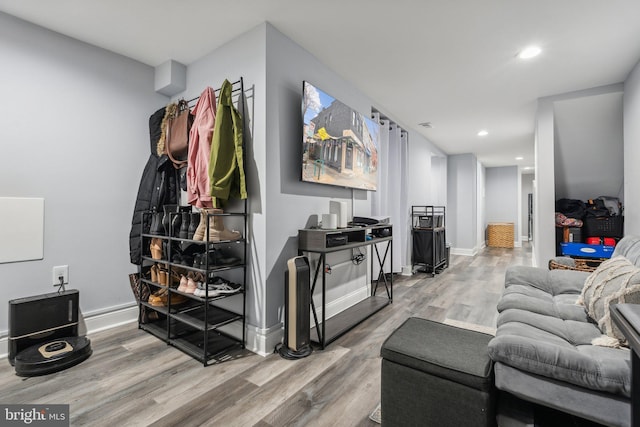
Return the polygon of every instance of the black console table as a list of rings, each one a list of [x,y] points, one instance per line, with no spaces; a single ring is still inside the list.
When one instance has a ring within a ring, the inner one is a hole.
[[[625,336],[631,349],[631,373],[632,377],[631,396],[631,426],[636,427],[640,427],[640,305],[636,304],[616,304],[611,306],[610,311],[612,320],[618,328]]]
[[[354,227],[334,230],[318,229],[304,229],[298,231],[298,240],[299,254],[314,253],[320,255],[313,276],[311,287],[311,309],[315,324],[311,329],[311,336],[316,335],[318,340],[312,338],[311,341],[320,345],[322,349],[328,344],[391,303],[393,298],[393,275],[388,279],[384,272],[384,265],[388,255],[392,260],[393,256],[392,239],[392,227],[389,223],[364,227]],[[326,320],[326,257],[328,253],[368,246],[373,247],[380,271],[374,281],[374,261],[371,262],[371,295],[365,299]],[[322,320],[318,319],[313,296],[319,277],[321,278],[322,292]],[[380,284],[384,285],[386,296],[375,295]],[[378,243],[386,243],[383,254],[378,249]]]

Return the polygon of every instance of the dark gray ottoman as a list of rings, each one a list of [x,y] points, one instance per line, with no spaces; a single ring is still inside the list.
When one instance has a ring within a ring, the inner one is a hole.
[[[453,426],[495,426],[495,394],[492,362],[488,355],[488,343],[493,336],[419,318],[409,318],[387,338],[382,347],[381,410],[383,427],[404,426]]]

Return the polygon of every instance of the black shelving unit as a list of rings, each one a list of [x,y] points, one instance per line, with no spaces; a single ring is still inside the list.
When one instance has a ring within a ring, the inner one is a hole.
[[[447,266],[446,229],[446,210],[445,206],[418,206],[411,207],[412,239],[412,268],[422,269],[433,276]]]
[[[322,316],[319,320],[313,297],[311,301],[311,313],[315,322],[311,329],[311,341],[324,349],[326,345],[337,339],[360,323],[392,303],[393,297],[393,275],[384,275],[384,264],[388,257],[393,259],[392,236],[392,224],[380,224],[366,227],[355,227],[335,230],[315,229],[304,229],[298,231],[298,246],[299,254],[317,254],[318,258],[311,285],[311,295],[313,295],[319,280],[321,287],[321,304]],[[326,317],[326,257],[328,253],[351,249],[361,248],[366,246],[371,246],[375,254],[379,271],[377,276],[374,280],[374,261],[371,262],[371,294],[365,299],[328,319]],[[384,288],[384,294],[377,295],[378,287]],[[336,240],[340,241],[340,245],[332,246]]]
[[[247,245],[245,237],[232,241],[199,241],[175,237],[178,232],[171,227],[167,236],[148,233],[142,233],[143,263],[149,266],[156,264],[167,270],[167,285],[152,280],[148,267],[142,277],[140,286],[149,286],[152,294],[156,291],[163,290],[168,293],[166,306],[153,305],[146,301],[140,301],[140,309],[152,310],[158,313],[158,320],[144,323],[139,315],[139,328],[144,330],[178,348],[206,365],[226,360],[229,352],[235,349],[243,348],[246,341],[246,323],[245,319],[246,299],[245,285],[247,277],[246,267]],[[209,296],[209,291],[203,297],[179,291],[178,284],[171,278],[190,273],[200,273],[210,284],[217,276],[242,285],[237,293],[226,295]],[[194,267],[175,261],[175,252],[187,252],[201,255],[205,260],[205,266]],[[244,236],[247,232],[246,213],[206,214],[207,229],[216,216],[221,216],[228,220],[234,217],[243,222]],[[211,262],[209,255],[216,251],[223,251],[237,260],[230,264],[217,265]],[[153,259],[149,249],[152,239],[161,239],[164,248],[161,259]],[[222,301],[242,298],[239,310],[231,310],[221,305]],[[226,327],[234,323],[241,327],[241,338],[229,333]],[[147,212],[142,215],[144,223],[150,223],[151,212]],[[181,214],[173,212],[170,217]]]
[[[248,252],[246,236],[248,235],[247,200],[230,200],[224,212],[209,212],[205,215],[206,231],[203,241],[179,238],[179,230],[174,230],[175,217],[185,211],[191,212],[191,206],[180,207],[178,211],[169,213],[169,229],[166,235],[152,234],[150,228],[154,212],[142,212],[143,231],[141,235],[142,261],[140,287],[149,287],[151,294],[161,290],[167,293],[167,302],[165,306],[152,305],[147,301],[139,301],[139,328],[153,335],[207,365],[228,360],[231,352],[245,348],[246,336],[246,296],[247,268],[246,263]],[[202,297],[179,291],[177,283],[172,283],[172,276],[197,272],[210,284],[218,277],[241,285],[237,293],[224,295],[210,296],[208,291]],[[210,222],[221,219],[230,228],[242,230],[242,237],[237,240],[209,241]],[[232,84],[232,97],[237,97],[240,116],[245,119],[243,78]],[[150,267],[155,264],[163,266],[167,272],[167,285],[151,279]],[[175,257],[176,253],[200,254],[205,263],[195,266]],[[155,259],[151,256],[150,245],[152,239],[159,239],[163,246],[162,259]],[[141,314],[143,309],[157,313],[151,321]],[[211,255],[216,251],[225,253],[227,263]],[[243,155],[246,160],[245,135],[243,131]]]

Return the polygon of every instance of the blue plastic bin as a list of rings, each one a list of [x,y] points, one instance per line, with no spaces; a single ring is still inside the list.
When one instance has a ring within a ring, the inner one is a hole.
[[[592,245],[580,243],[561,243],[562,254],[565,256],[574,256],[588,258],[610,258],[614,250],[614,246],[600,245]]]

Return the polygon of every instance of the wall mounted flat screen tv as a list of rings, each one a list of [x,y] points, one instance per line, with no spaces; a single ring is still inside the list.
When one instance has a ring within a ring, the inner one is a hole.
[[[377,187],[378,152],[380,132],[380,128],[378,124],[366,116],[343,103],[306,81],[303,85],[302,113],[303,117],[303,140],[302,181],[375,191]]]

